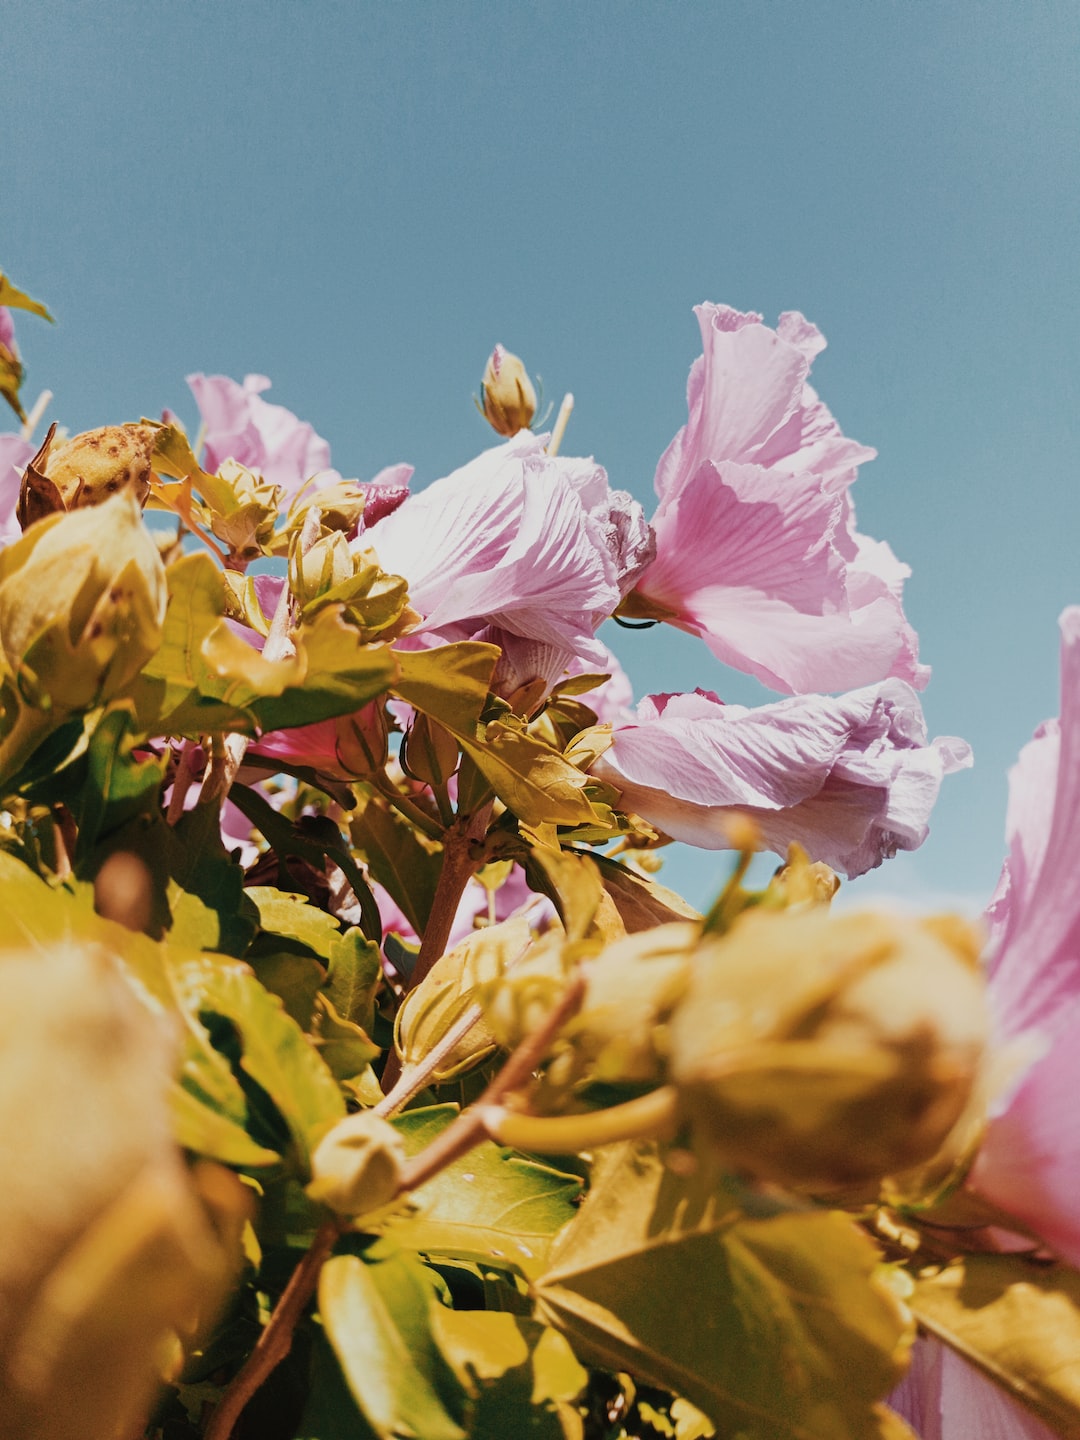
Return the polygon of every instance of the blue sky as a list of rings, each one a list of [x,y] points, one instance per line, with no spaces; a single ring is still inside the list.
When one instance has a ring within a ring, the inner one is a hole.
[[[396,459],[416,464],[418,485],[449,471],[489,442],[470,398],[496,339],[521,354],[555,399],[570,388],[578,399],[564,451],[597,455],[615,483],[649,503],[655,461],[685,417],[685,377],[699,344],[691,305],[706,298],[765,313],[800,308],[830,340],[813,380],[849,435],[880,450],[855,487],[860,526],[913,565],[906,606],[935,672],[924,701],[932,732],[964,735],[976,749],[976,769],[947,780],[927,845],[852,886],[852,894],[988,897],[1002,858],[1006,770],[1038,721],[1057,711],[1057,613],[1080,598],[1080,142],[1080,12],[1074,3],[684,3],[251,3],[245,0],[5,0],[0,88],[0,266],[52,308],[59,325],[19,324],[30,393],[54,389],[53,414],[74,431],[172,408],[194,415],[183,377],[192,370],[272,376],[276,398],[329,438],[339,470],[364,477]],[[710,687],[731,701],[767,698],[757,686],[718,665],[700,643],[668,630],[614,637],[639,692]],[[702,901],[720,873],[715,855],[673,858],[664,877]]]

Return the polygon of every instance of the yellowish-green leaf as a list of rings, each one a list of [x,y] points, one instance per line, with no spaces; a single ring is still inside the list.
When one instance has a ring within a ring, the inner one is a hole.
[[[476,642],[462,642],[426,650],[396,652],[401,671],[392,688],[402,699],[439,722],[459,738],[474,739],[490,686],[492,674],[500,652],[496,646]]]
[[[6,275],[0,272],[0,305],[9,308],[25,310],[51,322],[54,319],[43,304],[34,300],[24,292],[17,288]]]
[[[533,735],[500,721],[492,721],[486,725],[482,740],[469,742],[463,739],[462,745],[507,808],[526,824],[588,825],[599,819],[584,792],[590,779],[555,750]]]
[[[414,1258],[388,1248],[375,1255],[373,1246],[366,1259],[350,1254],[334,1256],[322,1266],[317,1300],[323,1325],[353,1396],[369,1424],[381,1436],[416,1437],[421,1440],[466,1440],[462,1423],[465,1396],[431,1334],[430,1317],[436,1302],[434,1275]]]
[[[569,941],[583,940],[592,925],[603,895],[603,889],[597,867],[591,858],[573,851],[555,850],[536,845],[531,851],[531,860],[540,868],[547,880],[547,887],[557,907]]]
[[[259,1167],[277,1164],[280,1158],[276,1152],[260,1145],[249,1136],[242,1126],[198,1100],[191,1092],[177,1085],[171,1095],[175,1136],[179,1145],[205,1158],[216,1160],[224,1164],[239,1167]]]
[[[402,1244],[427,1252],[477,1255],[497,1264],[513,1266],[530,1276],[541,1271],[554,1236],[574,1217],[582,1186],[581,1179],[487,1142],[444,1169],[411,1196],[418,1207],[414,1215],[390,1221],[390,1233]],[[410,1155],[419,1152],[454,1119],[457,1107],[446,1105],[409,1111],[394,1120]]]
[[[520,1315],[477,1310],[459,1311],[437,1306],[432,1310],[432,1330],[441,1349],[470,1398],[468,1433],[472,1440],[505,1440],[508,1436],[546,1440],[564,1440],[568,1433],[559,1410],[583,1391],[589,1377],[560,1333]]]
[[[345,1105],[336,1081],[298,1025],[286,1014],[278,997],[265,990],[246,965],[218,955],[202,954],[178,962],[175,969],[176,983],[186,1008],[198,1014],[216,1014],[228,1020],[238,1032],[242,1046],[241,1066],[268,1096],[286,1124],[304,1170],[310,1165],[310,1151],[322,1131],[345,1114]]]
[[[1065,1265],[1031,1261],[1018,1254],[982,1254],[969,1256],[937,1272],[928,1272],[916,1279],[914,1293],[909,1302],[921,1324],[979,1368],[1066,1440],[1080,1440],[1080,1274]]]
[[[765,1440],[878,1440],[889,1420],[877,1402],[899,1378],[908,1329],[901,1304],[873,1275],[879,1258],[873,1246],[845,1215],[823,1212],[781,1213],[762,1219],[744,1218],[721,1193],[711,1196],[679,1180],[645,1147],[624,1146],[603,1165],[578,1219],[563,1233],[552,1257],[552,1267],[537,1286],[542,1318],[564,1330],[582,1360],[630,1373],[684,1396],[706,1413],[721,1432]]]
[[[666,887],[633,872],[630,868],[602,855],[596,855],[593,862],[598,866],[602,883],[611,898],[628,933],[632,933],[674,920],[701,920],[701,915],[675,892]]]

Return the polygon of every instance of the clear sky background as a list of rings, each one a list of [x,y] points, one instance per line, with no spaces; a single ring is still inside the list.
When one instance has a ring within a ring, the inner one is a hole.
[[[569,388],[578,402],[563,451],[594,455],[651,510],[654,463],[685,417],[685,375],[700,346],[691,306],[705,298],[764,313],[801,309],[829,338],[813,381],[849,435],[880,450],[855,487],[860,527],[912,564],[906,606],[935,674],[923,699],[932,732],[964,735],[975,747],[976,769],[947,779],[926,846],[854,884],[852,895],[985,901],[1001,866],[1007,769],[1039,720],[1057,712],[1057,613],[1080,594],[1080,6],[1043,0],[932,3],[805,0],[362,3],[358,0],[4,0],[0,22],[0,266],[54,311],[58,326],[18,320],[30,400],[47,385],[57,396],[50,414],[75,431],[173,408],[194,422],[184,376],[194,370],[272,376],[271,393],[330,440],[337,469],[362,478],[399,459],[416,465],[415,489],[462,463],[493,439],[470,402],[495,340],[521,354],[555,401]],[[770,697],[711,658],[703,644],[666,627],[633,635],[608,628],[639,693],[704,686],[743,703]],[[719,856],[683,851],[663,876],[703,903],[721,871]]]

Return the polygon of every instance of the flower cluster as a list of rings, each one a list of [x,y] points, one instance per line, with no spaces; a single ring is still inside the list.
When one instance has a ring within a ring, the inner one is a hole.
[[[592,458],[563,454],[570,396],[549,435],[535,432],[536,391],[521,360],[496,345],[477,402],[500,441],[421,489],[404,463],[360,481],[333,469],[328,441],[267,395],[266,377],[189,376],[201,423],[193,443],[175,415],[32,439],[47,397],[25,416],[12,310],[47,313],[0,274],[0,387],[22,427],[0,437],[0,883],[8,927],[0,939],[0,990],[10,1002],[0,1128],[14,1157],[30,1116],[26,1164],[5,1175],[0,1273],[0,1431],[17,1436],[226,1440],[257,1423],[244,1408],[286,1358],[259,1402],[266,1440],[326,1431],[463,1440],[470,1434],[625,1435],[867,1437],[959,1439],[1080,1425],[1080,1225],[1076,1213],[1080,920],[1071,873],[1080,805],[1080,609],[1064,614],[1061,718],[1040,730],[1013,774],[1006,869],[988,913],[991,945],[965,920],[830,910],[838,885],[923,842],[943,777],[972,763],[965,741],[928,736],[918,694],[929,679],[901,601],[907,567],[856,527],[851,489],[871,450],[847,438],[808,382],[824,338],[796,312],[776,324],[712,303],[698,307],[703,352],[690,371],[687,422],[659,457],[652,515]],[[600,630],[610,620],[671,624],[701,639],[702,666],[732,665],[778,693],[757,708],[726,702],[710,688],[638,699]],[[654,878],[670,841],[737,852],[726,886],[704,916]],[[784,861],[760,891],[744,885],[755,848]],[[991,1390],[956,1354],[970,1356],[1015,1398]],[[93,1084],[70,1091],[78,1057],[92,1060]]]

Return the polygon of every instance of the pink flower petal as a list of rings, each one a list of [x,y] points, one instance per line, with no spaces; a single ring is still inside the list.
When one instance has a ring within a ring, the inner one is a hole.
[[[1069,1022],[1058,1034],[1051,1050],[1030,1068],[1000,1114],[994,1117],[989,1125],[968,1183],[998,1206],[1025,1222],[1072,1265],[1080,1265],[1080,1135],[1080,1012],[1074,1006]]]
[[[619,789],[622,803],[676,839],[708,849],[728,847],[728,820],[733,812],[753,817],[766,845],[782,855],[791,841],[800,841],[813,856],[854,877],[901,849],[915,849],[927,835],[927,819],[944,775],[971,762],[964,742],[941,740],[928,744],[917,697],[903,682],[891,681],[835,698],[816,696],[796,697],[753,709],[724,705],[707,694],[650,697],[639,706],[639,724],[615,729],[612,748],[593,765],[592,773]]]
[[[1010,799],[1007,823],[1009,855],[990,917],[995,937],[995,953],[990,963],[991,994],[1003,1036],[1014,1035],[1034,1025],[1050,1036],[1066,1023],[1080,1000],[1080,906],[1077,902],[1076,857],[1080,850],[1080,607],[1071,607],[1061,615],[1061,719],[1042,728],[1023,752],[1010,777]]]
[[[689,419],[658,464],[655,485],[661,500],[653,521],[658,555],[635,587],[648,612],[702,637],[719,659],[789,693],[845,689],[893,676],[922,687],[930,672],[918,663],[916,636],[903,615],[901,594],[907,570],[887,548],[857,533],[848,491],[860,464],[875,452],[847,438],[806,380],[811,361],[825,344],[820,332],[795,311],[783,315],[776,332],[761,324],[759,317],[707,304],[697,308],[705,352],[692,368],[688,391]]]
[[[888,1398],[888,1404],[906,1420],[922,1440],[1055,1440],[1053,1431],[965,1360],[936,1339],[927,1337],[916,1340],[908,1373]]]
[[[330,469],[330,448],[328,442],[286,408],[263,400],[260,393],[271,386],[266,376],[248,375],[242,385],[225,376],[194,374],[186,377],[206,428],[204,465],[214,471],[229,458],[262,475],[268,483],[279,485],[290,495],[295,494],[309,478]],[[327,478],[339,478],[334,471]]]

